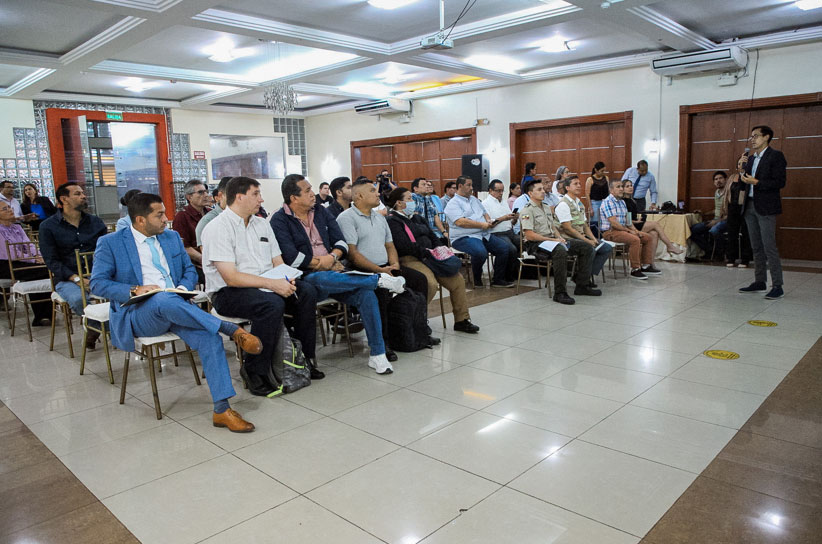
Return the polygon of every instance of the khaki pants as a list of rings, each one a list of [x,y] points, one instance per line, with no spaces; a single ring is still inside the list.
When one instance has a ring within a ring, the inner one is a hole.
[[[643,265],[652,265],[657,245],[657,234],[652,235],[640,231],[637,235],[630,232],[607,230],[602,235],[606,240],[619,243],[624,243],[628,248],[630,261],[632,270],[639,268]]]
[[[449,277],[436,277],[431,270],[425,264],[415,257],[411,256],[402,256],[400,260],[401,265],[415,270],[425,275],[428,281],[428,287],[427,300],[430,304],[438,290],[437,284],[439,283],[449,291],[455,323],[465,320],[470,318],[466,296],[464,280],[461,274]]]

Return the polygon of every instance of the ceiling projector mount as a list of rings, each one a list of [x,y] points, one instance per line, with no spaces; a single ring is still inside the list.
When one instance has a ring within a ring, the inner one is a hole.
[[[454,41],[448,38],[450,35],[457,23],[465,14],[470,8],[467,3],[460,14],[455,21],[453,25],[448,29],[445,28],[444,0],[440,0],[439,5],[439,11],[440,29],[436,34],[426,37],[421,40],[420,45],[423,50],[446,50],[454,48]]]

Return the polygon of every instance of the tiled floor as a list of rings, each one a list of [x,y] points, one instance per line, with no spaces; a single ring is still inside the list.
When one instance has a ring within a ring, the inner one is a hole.
[[[208,387],[196,387],[188,367],[167,361],[158,380],[165,419],[156,421],[144,365],[132,363],[125,405],[118,405],[119,388],[109,384],[100,349],[90,355],[85,376],[79,376],[79,362],[68,358],[65,336],[58,334],[55,353],[47,352],[48,331],[39,330],[33,344],[0,326],[0,398],[9,409],[0,407],[0,542],[183,542],[398,543],[537,542],[593,544],[626,543],[816,542],[822,531],[822,345],[807,353],[822,333],[822,274],[786,271],[786,299],[774,302],[735,293],[750,280],[751,271],[663,263],[664,276],[644,282],[608,278],[602,298],[580,298],[573,308],[552,303],[543,289],[498,300],[490,289],[471,296],[481,303],[470,310],[482,333],[470,336],[443,329],[439,316],[430,321],[443,343],[435,349],[401,355],[393,375],[377,376],[367,366],[360,333],[351,359],[342,344],[320,349],[319,358],[328,378],[294,394],[271,400],[251,396],[238,384],[233,406],[258,426],[254,433],[239,436],[210,426]],[[712,360],[700,354],[707,348],[733,350],[741,355],[734,361]],[[745,322],[753,318],[777,321],[778,327],[760,329]],[[122,352],[112,353],[116,381],[122,374]]]

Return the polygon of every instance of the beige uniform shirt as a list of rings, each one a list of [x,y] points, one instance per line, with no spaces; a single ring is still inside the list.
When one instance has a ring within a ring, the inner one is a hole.
[[[523,232],[527,230],[531,230],[540,235],[546,237],[557,238],[559,237],[553,215],[549,206],[545,204],[539,205],[532,199],[520,212],[521,227]]]

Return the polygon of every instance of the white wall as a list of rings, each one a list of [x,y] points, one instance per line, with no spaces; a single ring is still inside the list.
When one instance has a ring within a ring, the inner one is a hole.
[[[214,184],[211,174],[211,153],[209,139],[210,134],[236,135],[247,136],[278,136],[286,138],[286,133],[274,133],[272,116],[266,115],[224,113],[178,109],[171,109],[171,116],[174,133],[189,133],[191,151],[204,151],[206,155],[210,184]],[[261,180],[261,191],[265,201],[263,205],[269,213],[277,210],[282,204],[282,198],[280,190],[281,179]]]
[[[10,158],[15,157],[15,151],[13,135],[13,128],[17,127],[24,128],[35,128],[35,122],[32,100],[4,99],[0,99],[0,157],[5,158]]]
[[[395,119],[370,117],[344,112],[306,118],[308,174],[316,182],[351,173],[349,141],[470,127],[478,117],[490,119],[490,125],[477,127],[477,152],[489,155],[492,176],[506,181],[510,179],[509,123],[626,111],[633,110],[633,163],[643,158],[647,159],[660,184],[660,201],[676,200],[678,155],[679,106],[751,98],[756,52],[751,51],[750,75],[731,87],[717,87],[717,75],[695,76],[675,80],[669,87],[647,67],[642,67],[478,91],[414,101],[414,120],[409,124],[401,124]],[[821,46],[817,43],[761,51],[757,72],[754,98],[822,91],[822,79],[818,76]],[[662,140],[662,150],[657,157],[644,155],[645,142],[655,138]],[[544,171],[553,172],[558,165],[543,165]]]

